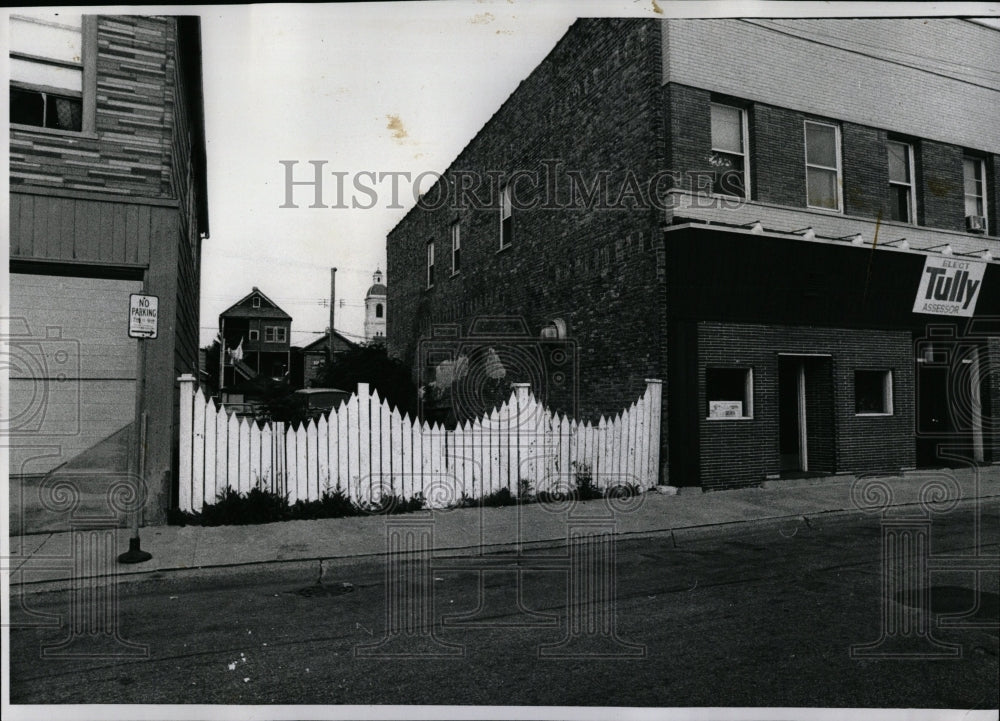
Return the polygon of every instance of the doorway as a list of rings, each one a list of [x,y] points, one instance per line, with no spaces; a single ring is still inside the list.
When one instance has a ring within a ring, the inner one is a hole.
[[[779,471],[784,476],[831,474],[835,472],[836,442],[833,383],[833,356],[821,354],[778,354],[778,421]]]
[[[983,389],[985,375],[980,366],[984,351],[974,346],[960,346],[956,348],[931,348],[928,344],[916,360],[916,389],[917,419],[916,458],[918,468],[960,467],[973,463],[981,463],[987,460],[984,438],[984,419],[990,417],[989,394]]]
[[[802,357],[779,355],[778,391],[780,473],[789,473],[804,472],[809,471],[806,403],[805,362]]]

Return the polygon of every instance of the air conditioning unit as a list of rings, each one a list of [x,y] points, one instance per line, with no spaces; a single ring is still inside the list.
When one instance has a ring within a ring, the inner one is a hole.
[[[974,215],[966,216],[966,224],[968,232],[985,233],[986,231],[986,220],[984,216]]]

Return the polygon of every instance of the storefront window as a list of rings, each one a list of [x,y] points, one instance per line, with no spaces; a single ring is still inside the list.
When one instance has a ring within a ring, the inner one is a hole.
[[[707,418],[715,419],[749,418],[753,416],[752,368],[706,368]]]
[[[855,370],[855,411],[857,415],[889,415],[893,414],[892,401],[892,381],[891,370]]]

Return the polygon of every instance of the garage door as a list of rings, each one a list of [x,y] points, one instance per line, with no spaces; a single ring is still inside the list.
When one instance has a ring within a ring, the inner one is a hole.
[[[10,353],[8,362],[10,383],[10,475],[43,474],[114,434],[132,421],[134,414],[136,367],[136,341],[127,337],[127,317],[130,293],[140,292],[142,283],[133,281],[23,274],[10,274]]]

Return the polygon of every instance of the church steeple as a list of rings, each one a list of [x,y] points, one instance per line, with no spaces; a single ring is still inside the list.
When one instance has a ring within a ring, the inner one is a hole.
[[[382,339],[384,340],[386,328],[386,303],[387,289],[383,282],[383,273],[377,268],[373,275],[373,285],[368,289],[365,299],[365,321],[364,328],[365,336],[367,341]]]

